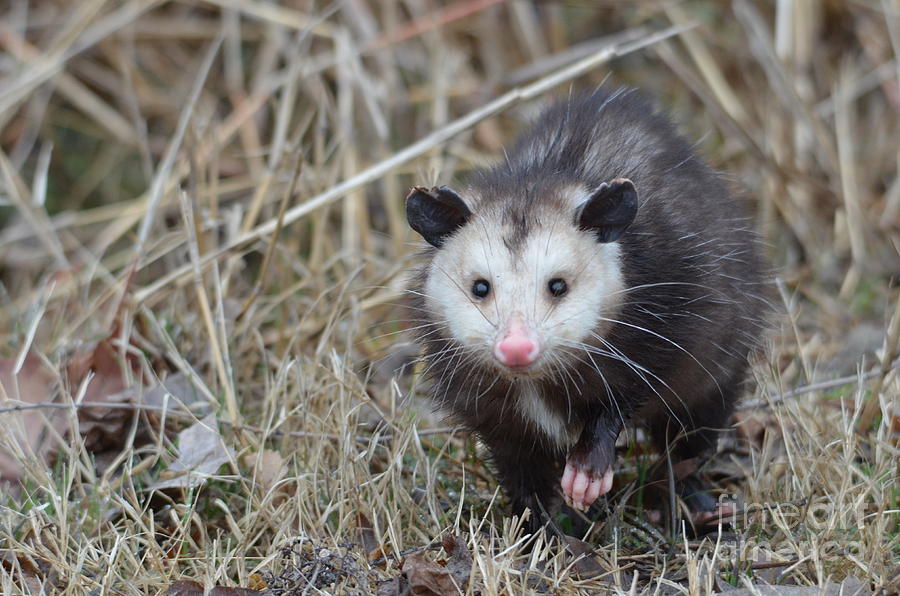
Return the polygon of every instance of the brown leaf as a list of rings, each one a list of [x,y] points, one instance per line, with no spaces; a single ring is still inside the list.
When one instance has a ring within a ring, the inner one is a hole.
[[[207,402],[195,388],[189,377],[183,373],[179,372],[170,375],[152,387],[144,391],[140,398],[140,403],[160,408],[165,407],[172,410],[189,411],[195,412]]]
[[[203,484],[209,476],[215,474],[222,465],[232,460],[235,452],[230,448],[226,447],[219,433],[215,415],[208,415],[203,419],[179,433],[178,448],[178,457],[169,467],[166,473],[167,477],[148,487],[154,490],[176,487],[191,487]]]
[[[451,558],[444,565],[428,560],[423,553],[416,553],[408,556],[403,560],[402,571],[408,582],[411,593],[426,596],[451,596],[464,593],[470,574],[472,559],[464,540],[457,535],[448,535],[442,539],[442,545]]]
[[[0,565],[12,580],[24,589],[22,593],[37,594],[54,593],[54,584],[58,577],[56,573],[47,561],[19,555],[15,556],[10,551],[0,555]]]
[[[363,512],[358,511],[356,520],[361,544],[368,558],[371,562],[373,552],[381,552],[379,543],[374,531],[373,525]]]
[[[141,368],[134,354],[120,355],[111,338],[115,336],[115,331],[109,337],[100,341],[90,350],[72,357],[66,366],[65,387],[70,396],[79,396],[82,401],[96,403],[122,403],[132,399],[125,368],[131,371],[131,377],[141,383]],[[59,438],[65,438],[68,415],[64,410],[36,409],[20,412],[10,412],[5,421],[13,430],[10,435],[27,458],[42,461],[51,458],[60,447]],[[0,399],[9,399],[31,404],[53,402],[57,376],[44,367],[38,355],[29,352],[19,371],[15,373],[15,359],[0,359]],[[93,407],[78,409],[79,429],[87,449],[93,452],[122,447],[125,425],[132,414],[126,409]],[[0,480],[18,480],[21,475],[21,469],[17,461],[6,452],[0,450]],[[89,374],[91,375],[81,396],[82,385]]]
[[[464,589],[467,584],[470,576],[472,562],[472,558],[464,540],[460,536],[454,535],[447,535],[442,540],[442,545],[445,551],[451,555],[446,565],[447,570],[449,571],[457,585]]]
[[[564,536],[566,548],[566,551],[572,556],[576,558],[574,568],[579,578],[588,579],[597,577],[606,573],[606,570],[601,565],[594,555],[595,551],[595,547],[590,544],[571,536]]]
[[[389,561],[393,560],[391,545],[381,545],[368,552],[367,558],[370,564],[380,566],[386,568],[388,567]]]
[[[129,368],[139,384],[141,369],[134,355],[126,354],[123,358],[109,337],[97,343],[94,349],[71,360],[67,368],[68,378],[67,388],[73,396],[77,395],[82,383],[89,372],[93,374],[85,391],[83,401],[98,403],[120,403],[133,401],[135,391],[129,391],[127,378],[122,366]],[[79,410],[79,431],[84,438],[85,446],[91,451],[99,451],[121,447],[125,428],[132,414],[129,410],[91,407]]]
[[[446,567],[427,559],[422,552],[409,555],[403,560],[402,571],[407,579],[412,593],[423,596],[449,596],[461,594],[462,590],[454,581],[453,577]]]
[[[17,451],[21,450],[28,459],[43,460],[60,448],[57,439],[63,435],[67,427],[65,411],[36,409],[35,410],[4,412],[3,424],[9,441],[15,444],[7,446]],[[17,374],[15,371],[16,359],[0,359],[0,399],[5,407],[17,405],[6,401],[7,399],[26,404],[49,402],[53,401],[53,388],[57,379],[43,364],[40,358],[29,352]],[[19,460],[12,455],[0,443],[0,481],[16,481],[21,478],[22,470]]]
[[[251,468],[255,468],[255,477],[264,492],[268,492],[281,478],[284,470],[284,458],[279,452],[269,449],[264,449],[257,454],[251,453],[244,456],[243,461],[244,465]]]

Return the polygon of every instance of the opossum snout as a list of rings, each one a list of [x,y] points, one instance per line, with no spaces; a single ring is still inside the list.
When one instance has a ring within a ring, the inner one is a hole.
[[[494,355],[501,364],[511,368],[522,368],[530,365],[536,361],[541,352],[540,344],[534,331],[528,328],[519,316],[513,316],[506,331],[494,347]]]

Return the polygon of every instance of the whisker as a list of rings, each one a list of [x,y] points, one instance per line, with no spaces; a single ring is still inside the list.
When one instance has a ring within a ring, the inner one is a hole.
[[[616,409],[623,427],[627,424],[624,415],[619,406],[618,401],[613,394],[612,389],[608,382],[599,365],[594,360],[590,350],[585,349],[589,345],[578,342],[571,342],[576,346],[582,348],[590,361],[590,365],[583,359],[576,354],[570,352],[566,352],[574,358],[596,372],[600,378],[606,390],[609,403],[613,405]]]
[[[599,341],[612,350],[616,358],[631,368],[654,392],[666,408],[682,429],[685,429],[685,425],[675,411],[674,412],[665,399],[640,372],[645,373],[657,381],[670,392],[678,401],[684,411],[691,417],[690,411],[686,404],[679,394],[666,382],[646,367],[641,365],[633,359],[623,353],[606,340],[594,334],[591,334]]]
[[[681,427],[685,428],[684,424],[659,391],[649,380],[645,374],[651,377],[672,393],[686,411],[688,411],[684,401],[670,385],[654,373],[627,356],[596,334],[592,334],[597,340],[602,342],[611,351],[603,350],[595,346],[581,342],[568,342],[574,346],[580,348],[586,352],[594,365],[594,369],[601,377],[606,384],[599,366],[594,361],[590,354],[596,354],[621,362],[634,372],[637,377],[641,379],[666,408]],[[611,390],[607,383],[607,389],[613,403],[618,408],[618,401],[612,397]],[[624,427],[625,422],[623,414],[619,408],[619,415]]]
[[[656,332],[638,325],[631,324],[626,322],[600,316],[599,319],[605,321],[624,326],[647,333],[664,341],[680,350],[694,361],[710,378],[716,386],[720,394],[723,393],[719,383],[709,370],[691,353],[676,342]]]

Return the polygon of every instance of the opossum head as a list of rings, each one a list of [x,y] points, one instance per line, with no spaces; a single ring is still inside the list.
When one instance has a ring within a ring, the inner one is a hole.
[[[632,181],[619,178],[594,188],[573,187],[553,189],[552,196],[542,195],[539,200],[485,199],[476,188],[460,195],[446,187],[412,189],[406,200],[407,217],[411,227],[435,248],[424,286],[424,301],[438,331],[451,340],[461,363],[470,362],[495,367],[503,376],[540,378],[562,374],[560,368],[574,361],[590,362],[590,346],[602,345],[602,332],[618,311],[624,291],[621,251],[617,241],[635,218],[638,202]]]

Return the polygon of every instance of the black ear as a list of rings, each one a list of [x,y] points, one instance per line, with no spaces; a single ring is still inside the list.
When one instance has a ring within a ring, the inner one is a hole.
[[[422,187],[413,187],[406,199],[406,213],[409,225],[423,237],[427,242],[436,247],[440,247],[448,235],[466,223],[471,215],[471,211],[457,194],[446,186],[429,189]]]
[[[638,205],[637,193],[631,180],[624,178],[617,178],[608,183],[603,183],[576,211],[575,220],[580,229],[594,231],[599,242],[606,243],[614,241],[621,237],[636,216]]]

